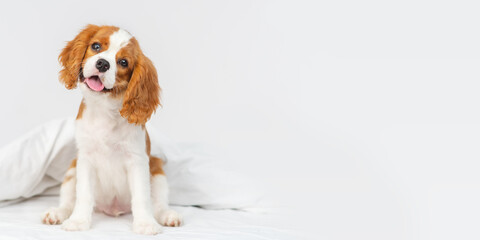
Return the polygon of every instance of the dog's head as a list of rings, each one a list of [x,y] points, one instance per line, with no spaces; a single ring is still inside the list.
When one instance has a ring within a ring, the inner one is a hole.
[[[136,39],[126,31],[113,26],[104,26],[88,25],[72,40],[68,43],[59,56],[59,60],[63,68],[60,72],[60,81],[65,84],[67,89],[74,89],[79,83],[84,95],[90,96],[120,99],[122,103],[120,113],[128,122],[136,124],[144,124],[150,117],[160,103],[159,97],[160,91],[156,70],[152,63],[142,52]]]

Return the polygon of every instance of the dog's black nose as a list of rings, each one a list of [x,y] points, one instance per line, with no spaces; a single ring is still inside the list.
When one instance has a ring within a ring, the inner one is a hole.
[[[110,66],[109,62],[104,59],[99,59],[96,63],[96,67],[99,71],[100,72],[106,72],[110,67]]]

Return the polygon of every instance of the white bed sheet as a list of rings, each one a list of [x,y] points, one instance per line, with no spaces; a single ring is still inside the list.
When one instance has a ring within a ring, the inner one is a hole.
[[[98,213],[94,213],[92,229],[81,232],[66,232],[58,226],[50,226],[41,224],[41,214],[49,207],[57,205],[58,196],[40,196],[12,205],[0,208],[0,240],[21,239],[60,239],[64,240],[87,239],[92,240],[99,239],[103,240],[114,239],[118,240],[127,239],[203,239],[210,240],[217,239],[274,240],[294,240],[301,239],[301,237],[283,225],[277,215],[255,213],[233,210],[207,210],[195,207],[172,207],[183,215],[185,223],[182,227],[176,228],[164,227],[163,233],[155,236],[145,236],[134,234],[131,230],[132,216],[129,214],[115,218],[106,216]]]

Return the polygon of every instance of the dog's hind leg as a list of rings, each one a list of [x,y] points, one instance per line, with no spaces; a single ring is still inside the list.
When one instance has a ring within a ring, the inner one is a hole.
[[[60,200],[59,207],[53,207],[44,212],[42,219],[42,223],[50,225],[56,224],[60,224],[70,216],[74,207],[76,194],[76,159],[74,159],[71,164],[66,174],[60,190]]]
[[[154,215],[157,222],[164,226],[175,227],[179,227],[182,223],[182,218],[176,211],[169,209],[168,202],[168,186],[166,178],[162,168],[163,163],[161,159],[150,155],[151,189],[152,205],[153,205]]]

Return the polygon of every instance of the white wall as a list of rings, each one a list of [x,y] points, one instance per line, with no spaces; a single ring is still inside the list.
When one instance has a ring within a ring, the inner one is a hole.
[[[57,81],[59,50],[87,23],[119,25],[133,33],[158,69],[164,104],[151,122],[175,140],[209,143],[228,153],[228,164],[268,185],[270,196],[281,196],[280,203],[297,205],[305,213],[287,221],[315,226],[319,236],[331,239],[478,239],[480,187],[478,172],[480,155],[479,66],[480,40],[478,6],[474,1],[140,1],[57,1],[46,3],[39,1],[13,1],[0,3],[0,72],[1,146],[36,126],[51,119],[75,115],[81,97],[78,91],[67,91]]]

